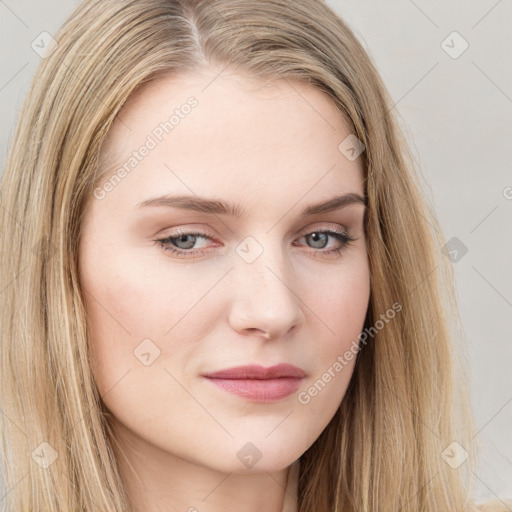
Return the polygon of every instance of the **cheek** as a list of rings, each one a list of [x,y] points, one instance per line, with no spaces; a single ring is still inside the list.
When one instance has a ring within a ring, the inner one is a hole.
[[[201,300],[216,281],[208,278],[193,279],[191,273],[163,264],[157,264],[135,250],[107,254],[99,244],[88,252],[84,250],[80,278],[83,289],[87,316],[93,372],[100,393],[107,393],[127,372],[131,373],[130,380],[149,368],[186,366],[190,356],[198,347],[209,324],[213,310],[208,301]],[[150,384],[148,380],[156,378],[156,372],[146,372],[140,375],[140,381]],[[153,382],[156,390],[162,383]],[[200,315],[202,322],[194,321]],[[145,366],[150,361],[152,366]]]
[[[167,333],[204,293],[202,283],[190,281],[187,273],[154,261],[151,250],[147,248],[132,248],[128,250],[107,253],[102,246],[85,253],[81,281],[85,289],[86,306],[95,329],[102,329],[107,332],[118,331],[122,337],[130,337],[134,340],[154,336],[160,337]]]
[[[332,272],[322,280],[322,285],[311,299],[311,304],[316,304],[315,313],[325,324],[327,346],[333,349],[342,349],[354,339],[357,339],[357,335],[362,331],[369,303],[370,293],[370,276],[367,256],[363,254],[345,265],[341,265],[337,272]]]
[[[310,304],[315,304],[314,320],[319,326],[316,332],[323,333],[318,336],[319,342],[308,348],[309,356],[317,362],[313,381],[314,389],[305,390],[308,396],[305,403],[311,398],[316,397],[311,409],[322,416],[328,411],[332,414],[342,400],[352,375],[359,349],[363,348],[359,341],[359,336],[363,330],[369,302],[370,292],[369,268],[364,257],[355,264],[340,267],[340,271],[330,278],[329,285],[324,287],[323,293],[318,293],[308,299]],[[321,402],[324,409],[318,408]]]
[[[343,348],[360,334],[363,327],[368,307],[370,290],[369,284],[366,280],[354,278],[352,282],[348,279],[343,282],[340,287],[337,294],[331,298],[327,296],[324,300],[324,308],[328,312],[329,324],[336,337],[339,341],[338,348]]]

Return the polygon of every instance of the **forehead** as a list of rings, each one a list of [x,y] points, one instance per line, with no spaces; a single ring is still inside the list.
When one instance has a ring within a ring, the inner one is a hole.
[[[188,74],[165,76],[146,84],[134,93],[121,110],[104,146],[101,162],[108,178],[124,165],[145,147],[150,147],[129,171],[130,175],[121,185],[125,193],[131,192],[132,204],[139,203],[142,194],[150,195],[179,188],[181,192],[220,196],[231,193],[273,194],[276,201],[285,193],[298,199],[313,188],[327,193],[334,187],[339,192],[363,192],[363,171],[360,157],[353,162],[345,157],[339,146],[352,131],[330,97],[319,89],[298,81],[282,80],[263,82],[241,75],[206,72],[200,74]]]

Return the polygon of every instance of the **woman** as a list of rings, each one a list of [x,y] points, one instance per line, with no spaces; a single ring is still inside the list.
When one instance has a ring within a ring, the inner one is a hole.
[[[323,1],[230,1],[93,0],[82,3],[58,33],[38,71],[17,128],[2,181],[1,242],[2,415],[5,510],[256,511],[475,511],[471,490],[475,453],[466,374],[449,320],[457,317],[450,266],[439,250],[444,243],[436,219],[422,197],[413,164],[393,116],[392,103],[370,59],[345,23]]]

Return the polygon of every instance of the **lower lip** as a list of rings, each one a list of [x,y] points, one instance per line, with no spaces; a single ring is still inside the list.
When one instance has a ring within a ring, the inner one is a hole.
[[[250,400],[261,402],[267,402],[282,399],[296,392],[300,386],[302,378],[288,377],[290,378],[283,377],[272,379],[234,379],[206,378],[212,383],[224,390]]]

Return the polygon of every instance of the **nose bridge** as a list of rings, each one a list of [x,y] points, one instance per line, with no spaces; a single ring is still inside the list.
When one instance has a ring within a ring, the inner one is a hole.
[[[256,328],[266,331],[273,336],[282,336],[295,325],[302,323],[303,315],[300,302],[293,290],[293,285],[290,281],[291,269],[282,245],[270,236],[260,237],[247,236],[236,248],[236,254],[234,271],[237,287],[234,297],[235,302],[232,306],[232,324],[237,330],[249,328]]]
[[[260,284],[257,288],[280,289],[286,286],[288,279],[286,257],[283,252],[281,244],[275,242],[271,242],[271,236],[261,236],[257,239],[252,236],[248,236],[237,246],[235,250],[237,254],[236,263],[236,271],[242,273],[247,273],[249,281],[253,284],[256,282]]]

